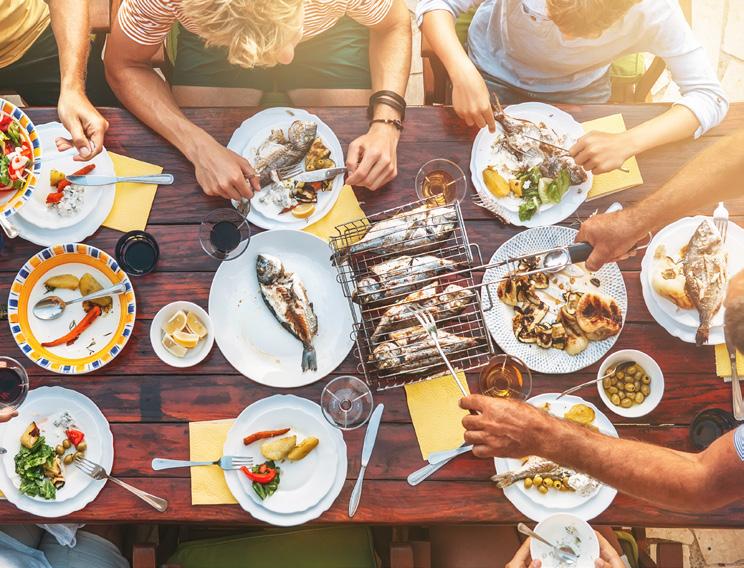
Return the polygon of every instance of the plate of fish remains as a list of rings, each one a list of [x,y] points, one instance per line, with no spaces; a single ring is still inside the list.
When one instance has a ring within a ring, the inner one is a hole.
[[[330,261],[329,247],[323,240],[304,232],[291,230],[273,230],[253,236],[246,252],[234,261],[221,264],[212,283],[209,300],[209,312],[215,332],[215,340],[226,359],[241,373],[259,383],[272,387],[291,388],[312,383],[328,375],[343,361],[353,345],[352,335],[353,323],[349,307]]]
[[[722,242],[720,234],[710,217],[696,216],[681,219],[667,226],[654,236],[643,258],[641,270],[642,291],[647,308],[656,321],[672,335],[686,342],[702,345],[716,345],[724,342],[723,324],[725,309],[722,304],[729,275],[735,274],[744,268],[744,257],[740,252],[744,247],[744,229],[729,220],[726,244]]]
[[[481,300],[488,329],[503,351],[524,361],[532,371],[555,374],[576,372],[600,360],[613,346],[623,327],[628,307],[625,284],[617,263],[607,264],[595,273],[588,272],[582,263],[569,266],[559,272],[507,278],[509,271],[507,266],[487,269],[484,275]],[[567,227],[551,226],[525,230],[503,243],[490,259],[490,265],[507,259],[574,243],[578,231]],[[519,271],[533,269],[542,261],[538,258],[521,264]]]
[[[114,456],[113,439],[108,422],[95,403],[80,393],[60,387],[40,387],[29,392],[16,417],[0,427],[0,444],[9,451],[2,456],[3,466],[0,470],[0,489],[15,506],[24,511],[47,518],[63,516],[83,508],[97,496],[106,482],[92,479],[72,464],[75,455],[79,454],[102,466],[107,472],[111,471]]]
[[[303,172],[343,166],[345,162],[340,142],[331,129],[315,115],[300,109],[279,107],[262,111],[248,119],[236,130],[228,144],[228,148],[245,157],[254,167],[259,175],[261,188],[251,201],[251,210],[247,217],[249,221],[263,228],[302,228],[323,217],[335,203],[343,186],[343,175],[330,180],[311,184],[274,179],[270,172],[294,167],[299,164]],[[292,212],[310,204],[316,206],[310,215],[304,210],[300,218]]]
[[[471,178],[479,196],[489,208],[513,225],[529,227],[557,224],[572,215],[585,200],[592,186],[593,176],[576,163],[566,151],[584,134],[583,128],[572,116],[557,108],[543,103],[530,102],[509,106],[495,114],[497,129],[493,134],[483,127],[474,141],[471,157]]]
[[[538,522],[557,512],[569,512],[587,521],[599,515],[612,503],[617,491],[585,474],[537,456],[528,456],[523,459],[495,458],[496,475],[491,478],[521,513]],[[572,421],[580,426],[617,438],[618,434],[611,421],[595,406],[579,397],[568,395],[556,400],[558,393],[547,393],[531,398],[527,402],[557,417]]]

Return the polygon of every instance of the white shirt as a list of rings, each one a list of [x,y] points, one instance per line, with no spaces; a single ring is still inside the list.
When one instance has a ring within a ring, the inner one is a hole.
[[[468,42],[469,57],[479,69],[516,87],[535,93],[568,92],[585,88],[603,77],[614,60],[626,54],[649,52],[664,59],[683,96],[677,103],[686,106],[695,114],[701,125],[695,135],[699,136],[722,121],[728,109],[726,96],[702,46],[695,38],[676,0],[641,0],[597,39],[566,39],[552,21],[532,17],[525,8],[547,15],[545,0],[485,0],[476,11],[469,29]],[[479,0],[419,0],[416,11],[417,21],[420,26],[425,13],[436,10],[445,10],[455,17],[477,4]]]

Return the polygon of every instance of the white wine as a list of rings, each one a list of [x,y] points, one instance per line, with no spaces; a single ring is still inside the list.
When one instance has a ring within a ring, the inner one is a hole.
[[[457,199],[455,180],[447,171],[437,170],[426,175],[423,181],[421,189],[422,193],[425,198],[433,198],[439,204],[451,203]]]
[[[481,393],[488,396],[503,398],[524,398],[524,377],[522,369],[515,361],[508,358],[495,358],[481,371],[480,380]]]

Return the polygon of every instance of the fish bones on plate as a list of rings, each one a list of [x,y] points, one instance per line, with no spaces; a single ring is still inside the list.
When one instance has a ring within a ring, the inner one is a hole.
[[[513,484],[526,479],[532,479],[536,476],[554,478],[565,478],[568,487],[582,496],[588,496],[595,492],[601,484],[596,480],[584,474],[537,456],[530,456],[519,469],[492,476],[491,480],[495,482],[499,488],[506,488]]]
[[[303,283],[295,273],[288,271],[281,261],[276,257],[265,254],[258,254],[256,262],[256,269],[259,286],[264,301],[276,319],[303,344],[302,363],[302,371],[317,371],[317,355],[312,343],[313,339],[318,334],[318,320]]]
[[[305,157],[316,137],[317,129],[317,124],[311,121],[294,120],[289,127],[286,136],[281,128],[272,130],[271,134],[258,148],[254,167],[259,176],[260,183],[262,187],[272,183],[271,172],[296,165]]]
[[[373,351],[371,359],[380,370],[394,370],[398,372],[408,372],[443,363],[438,351],[433,341],[422,327],[416,326],[389,333],[389,340],[379,344]],[[474,347],[478,343],[476,339],[457,335],[438,329],[438,338],[442,349],[447,356]]]
[[[381,317],[371,338],[372,342],[377,342],[382,336],[390,332],[415,323],[415,318],[411,312],[411,307],[418,307],[426,309],[438,321],[457,315],[467,308],[475,296],[474,292],[456,284],[451,284],[445,287],[441,292],[437,292],[440,284],[435,281],[421,289],[408,295],[401,301],[388,308]]]
[[[460,262],[429,255],[413,257],[403,255],[372,266],[368,270],[373,274],[361,278],[352,294],[352,299],[359,304],[367,304],[409,293],[424,284],[434,276],[443,272],[455,270],[460,266]]]

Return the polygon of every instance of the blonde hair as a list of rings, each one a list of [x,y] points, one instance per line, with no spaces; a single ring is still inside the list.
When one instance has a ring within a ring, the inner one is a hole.
[[[300,15],[303,0],[182,0],[182,8],[185,15],[208,47],[226,47],[229,63],[248,68],[272,65],[276,63],[277,52],[292,41],[301,33],[302,23]]]
[[[599,35],[623,17],[633,5],[637,4],[641,0],[546,0],[549,17],[563,33],[575,37],[591,37]]]

